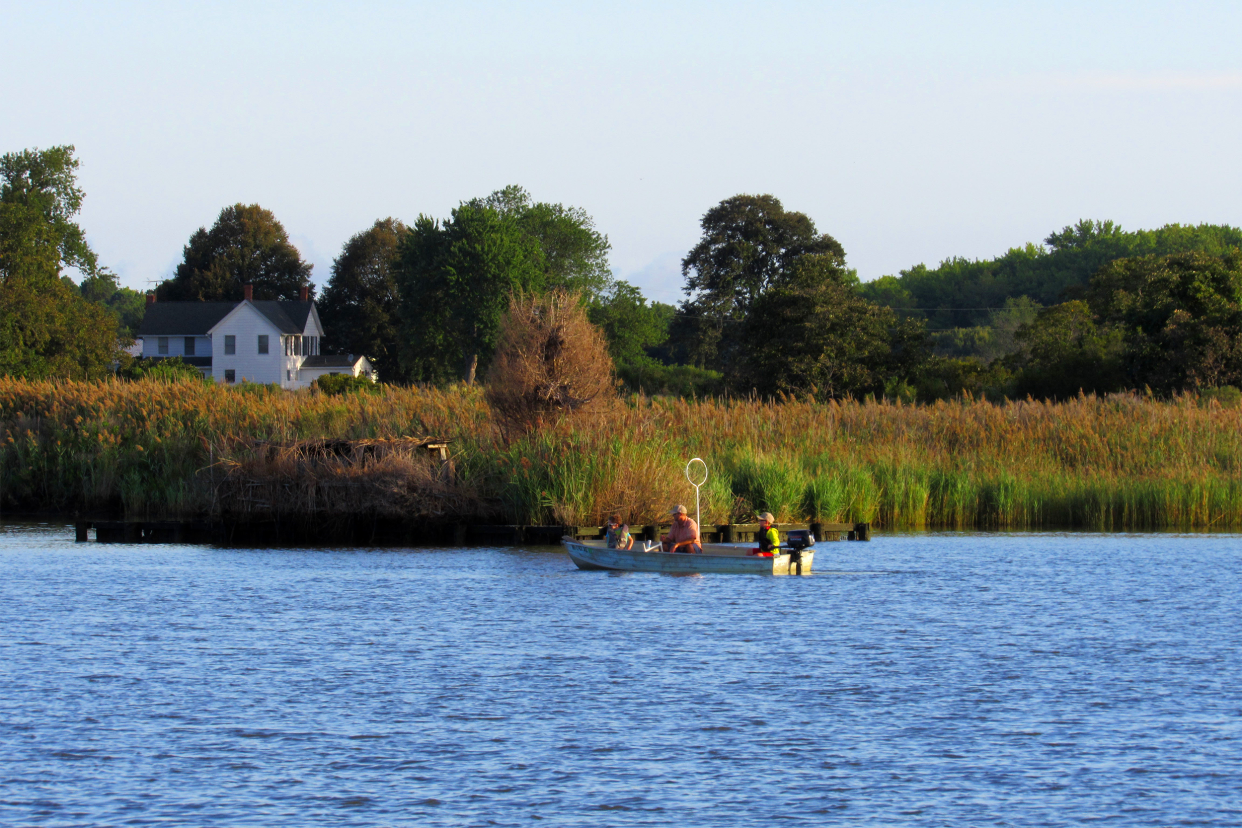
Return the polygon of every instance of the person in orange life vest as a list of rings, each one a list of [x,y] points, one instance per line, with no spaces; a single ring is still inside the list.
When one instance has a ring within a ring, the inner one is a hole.
[[[677,505],[671,512],[673,519],[673,523],[668,534],[663,539],[664,552],[685,553],[702,553],[699,528],[696,522],[688,517],[687,510],[684,505]]]
[[[760,547],[751,554],[772,555],[779,554],[779,533],[773,525],[775,517],[769,512],[764,512],[758,516],[760,523],[760,530],[756,535],[756,540]]]

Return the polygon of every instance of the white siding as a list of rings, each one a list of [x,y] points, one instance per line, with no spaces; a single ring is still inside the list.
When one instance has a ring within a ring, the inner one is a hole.
[[[147,336],[142,339],[142,357],[163,356],[170,357],[177,356],[182,357],[186,356],[185,349],[186,336],[168,336],[168,350],[166,354],[161,354],[158,349],[159,337],[155,336]],[[195,336],[195,352],[192,356],[212,356],[211,338],[207,336]]]
[[[280,331],[271,322],[248,303],[242,303],[232,311],[212,329],[213,348],[212,375],[217,383],[225,383],[225,370],[234,370],[236,383],[244,381],[263,384],[274,383],[287,388],[296,386],[286,380],[283,350]],[[258,354],[258,337],[261,333],[267,335],[269,344],[268,355]],[[236,354],[225,355],[225,336],[236,336]]]

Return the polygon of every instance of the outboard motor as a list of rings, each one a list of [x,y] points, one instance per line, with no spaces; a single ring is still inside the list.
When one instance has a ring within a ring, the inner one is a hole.
[[[786,546],[792,551],[800,551],[814,546],[815,539],[809,530],[789,530],[787,533]]]
[[[786,543],[790,556],[790,569],[801,575],[801,560],[803,550],[814,547],[815,539],[809,530],[788,530],[786,539]]]

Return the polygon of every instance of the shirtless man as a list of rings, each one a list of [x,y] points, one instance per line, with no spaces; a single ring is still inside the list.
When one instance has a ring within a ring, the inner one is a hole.
[[[664,551],[676,553],[702,553],[699,528],[696,522],[688,517],[687,510],[684,505],[678,505],[671,512],[673,519],[673,523],[668,534],[663,540]]]

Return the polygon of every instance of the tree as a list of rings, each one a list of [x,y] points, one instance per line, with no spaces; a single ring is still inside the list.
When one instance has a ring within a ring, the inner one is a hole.
[[[1128,387],[1122,361],[1124,349],[1121,331],[1114,327],[1098,325],[1086,301],[1074,300],[1039,310],[1034,321],[1019,328],[1015,337],[1021,349],[1005,359],[1006,365],[1016,371],[1015,388],[1019,395],[1062,400],[1071,398],[1082,392],[1103,394]]]
[[[521,186],[511,185],[483,199],[475,199],[468,203],[471,207],[492,209],[503,216],[512,218],[520,230],[536,241],[542,251],[548,289],[560,288],[579,294],[589,301],[598,300],[611,291],[612,279],[608,256],[611,247],[607,237],[596,230],[592,217],[580,208],[532,201],[531,196]]]
[[[444,223],[421,215],[408,235],[400,242],[396,278],[400,294],[401,368],[412,381],[444,383],[461,377],[469,385],[490,361],[502,317],[513,294],[540,292],[546,287],[547,275],[543,252],[537,241],[521,229],[514,215],[489,207],[462,203]]]
[[[30,150],[0,156],[0,374],[39,378],[50,377],[91,378],[105,375],[120,351],[114,316],[83,298],[74,284],[62,276],[67,266],[89,275],[101,272],[96,257],[85,241],[85,234],[72,219],[80,209],[83,194],[76,184],[77,161],[72,145]]]
[[[375,221],[372,227],[351,237],[333,263],[330,280],[317,307],[325,330],[325,347],[328,352],[362,354],[369,358],[382,378],[388,381],[407,379],[399,364],[399,301],[396,271],[397,252],[401,241],[410,231],[404,224],[392,218]]]
[[[1124,332],[1127,374],[1135,386],[1146,385],[1164,393],[1242,383],[1242,250],[1235,249],[1222,256],[1190,253],[1132,258],[1114,261],[1097,272],[1086,294],[1097,319]]]
[[[1221,225],[1186,225],[1170,224],[1154,230],[1127,231],[1110,221],[1083,220],[1048,235],[1042,245],[1030,244],[1014,248],[995,258],[975,261],[957,257],[945,260],[933,269],[921,264],[901,272],[898,277],[882,277],[862,286],[863,294],[872,300],[895,307],[918,307],[931,328],[971,327],[989,325],[989,314],[1008,300],[1025,296],[1044,306],[1078,298],[1099,268],[1119,259],[1151,255],[1198,252],[1217,257],[1242,244],[1242,229]]]
[[[4,182],[0,201],[12,207],[21,206],[29,212],[30,217],[43,225],[45,236],[39,241],[54,247],[59,255],[60,266],[75,268],[87,275],[94,274],[98,268],[97,257],[86,241],[84,232],[72,219],[80,210],[85,194],[76,184],[76,171],[81,163],[74,157],[75,148],[70,144],[42,150],[33,149],[4,155],[0,160],[0,176]]]
[[[725,200],[707,212],[701,221],[702,238],[681,262],[687,297],[680,308],[691,358],[699,365],[726,368],[738,357],[740,323],[747,317],[753,304],[768,291],[787,284],[800,257],[815,255],[844,273],[844,250],[833,237],[818,233],[812,220],[802,213],[785,210],[778,199],[770,195],[739,195]]]
[[[254,299],[298,300],[301,287],[310,287],[311,265],[302,261],[299,253],[290,241],[284,228],[271,212],[256,204],[244,205],[240,203],[223,208],[211,229],[201,228],[194,232],[184,249],[184,257],[173,278],[157,285],[156,294],[160,300],[205,301],[240,301],[243,297],[243,285],[252,284]]]
[[[117,319],[118,335],[123,339],[133,339],[145,313],[146,298],[143,293],[126,287],[120,286],[115,275],[103,268],[99,268],[94,275],[84,277],[78,288],[83,298],[109,310]]]
[[[638,288],[618,279],[606,295],[591,303],[588,312],[589,320],[601,329],[607,340],[610,353],[618,366],[652,365],[655,361],[649,352],[668,342],[670,324],[676,312],[673,306],[653,301],[648,304]]]
[[[807,254],[796,259],[780,283],[755,299],[741,328],[746,345],[737,371],[729,377],[734,389],[741,392],[813,394],[822,398],[860,397],[866,394],[882,394],[889,379],[910,377],[926,357],[926,336],[921,322],[900,320],[893,311],[863,299],[840,266],[840,256],[831,254]]]

